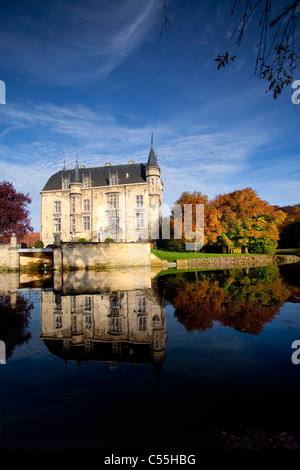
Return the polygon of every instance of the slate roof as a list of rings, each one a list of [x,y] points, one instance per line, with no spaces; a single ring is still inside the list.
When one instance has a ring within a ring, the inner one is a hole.
[[[75,169],[73,172],[73,173],[71,177],[71,182],[78,182],[80,183],[82,181],[80,177],[79,166],[78,167],[78,162],[76,162]]]
[[[122,185],[136,183],[146,183],[145,170],[147,164],[143,163],[127,163],[129,164],[114,165],[98,167],[88,167],[76,169],[76,179],[78,179],[78,173],[81,183],[83,180],[83,175],[91,176],[91,187],[105,186],[109,186],[109,175],[115,171],[117,171],[118,179],[118,184]],[[64,169],[57,172],[49,178],[42,191],[54,190],[58,190],[62,189],[62,177],[69,177],[71,182],[74,177],[74,169]],[[125,177],[127,173],[129,177]]]
[[[157,167],[158,165],[156,156],[152,144],[151,147],[147,164],[148,167],[152,166]]]

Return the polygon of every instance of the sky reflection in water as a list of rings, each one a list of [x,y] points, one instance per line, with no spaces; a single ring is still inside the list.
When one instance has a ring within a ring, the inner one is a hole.
[[[21,279],[17,295],[13,280],[2,277],[0,333],[7,346],[7,363],[0,366],[1,388],[1,449],[164,450],[188,451],[206,449],[227,449],[237,445],[250,449],[268,445],[268,440],[275,432],[288,434],[277,436],[276,445],[293,448],[292,436],[300,443],[297,425],[299,414],[297,404],[300,388],[300,366],[292,363],[292,342],[300,338],[300,296],[299,263],[280,267],[274,266],[245,270],[198,272],[157,275],[148,270],[102,273],[71,273],[49,278],[42,291],[27,289],[41,285],[40,279]]]

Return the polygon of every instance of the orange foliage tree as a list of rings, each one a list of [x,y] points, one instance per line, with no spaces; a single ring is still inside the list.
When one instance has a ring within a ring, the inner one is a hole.
[[[191,233],[195,234],[199,226],[196,210],[197,205],[204,204],[204,237],[203,244],[206,250],[222,247],[223,251],[248,251],[254,253],[274,254],[279,238],[279,229],[282,225],[286,215],[283,211],[277,209],[258,197],[257,193],[251,188],[242,189],[227,194],[219,195],[213,200],[209,201],[208,196],[196,191],[192,193],[185,191],[175,203],[180,209],[182,242],[191,242]],[[187,227],[185,216],[185,206],[188,204],[192,206],[192,226]],[[176,231],[175,225],[178,219],[173,210],[170,222],[172,239],[177,238],[173,235]]]
[[[208,197],[200,192],[195,191],[191,193],[185,190],[175,204],[181,207],[181,228],[182,238],[179,239],[183,242],[188,242],[192,239],[190,232],[196,233],[196,231],[199,227],[199,221],[197,218],[196,206],[203,204],[204,206],[204,236],[203,245],[210,245],[216,243],[222,231],[222,226],[220,221],[222,214],[220,211],[209,202]],[[190,227],[187,223],[184,215],[186,214],[185,205],[189,205],[188,204],[192,206],[192,223]],[[171,228],[171,237],[174,238],[174,210],[173,210],[170,222]]]
[[[241,269],[231,270],[230,274],[212,273],[198,273],[197,278],[188,280],[177,277],[177,282],[173,282],[170,290],[166,292],[169,301],[175,309],[175,314],[177,318],[185,327],[189,331],[195,330],[204,331],[212,327],[215,321],[241,332],[256,335],[263,330],[265,324],[273,319],[283,304],[290,296],[291,292],[279,275],[278,265],[251,269],[247,276]]]
[[[265,201],[259,198],[256,192],[251,188],[247,188],[222,195],[218,195],[211,203],[216,210],[222,214],[220,220],[222,227],[222,231],[217,240],[217,244],[227,247],[229,252],[236,248],[246,248],[249,252],[273,254],[277,247],[277,243],[279,239],[279,228],[286,216],[283,211],[277,210]]]

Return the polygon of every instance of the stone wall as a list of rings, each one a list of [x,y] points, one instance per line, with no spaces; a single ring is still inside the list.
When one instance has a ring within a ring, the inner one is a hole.
[[[151,288],[155,277],[161,270],[161,267],[143,266],[145,267],[136,267],[132,269],[117,267],[115,269],[91,270],[86,271],[80,270],[76,270],[60,272],[56,271],[53,274],[53,285],[55,291],[59,291],[64,295],[76,295],[76,293],[84,294],[85,293],[93,294],[101,292],[138,289]]]
[[[8,244],[3,244],[1,245],[0,246],[0,264],[2,268],[8,268],[9,266],[9,249],[10,245]]]
[[[18,269],[19,267],[19,260],[18,249],[20,245],[17,243],[17,239],[15,235],[14,234],[11,236],[11,240],[9,244],[1,244],[0,247],[0,269],[3,270],[11,270]]]
[[[300,260],[297,256],[285,255],[287,256],[257,255],[247,255],[243,256],[224,256],[204,258],[187,259],[177,260],[176,265],[177,269],[192,269],[190,268],[199,269],[227,269],[239,267],[254,267],[265,266],[273,264],[281,264],[299,262]]]
[[[53,264],[54,269],[74,269],[125,266],[132,267],[136,266],[163,265],[162,261],[160,260],[151,253],[150,243],[71,243],[62,243],[54,245]]]

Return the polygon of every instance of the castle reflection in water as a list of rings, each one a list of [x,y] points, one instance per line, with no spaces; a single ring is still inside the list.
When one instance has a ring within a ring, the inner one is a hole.
[[[57,273],[53,283],[54,290],[41,290],[41,313],[40,336],[51,353],[56,355],[67,361],[75,360],[79,363],[91,361],[104,361],[111,365],[117,362],[148,363],[162,363],[165,357],[165,349],[167,340],[166,321],[164,302],[159,294],[154,281],[155,272],[145,269],[139,269],[134,271],[84,272],[76,271],[65,274]]]

